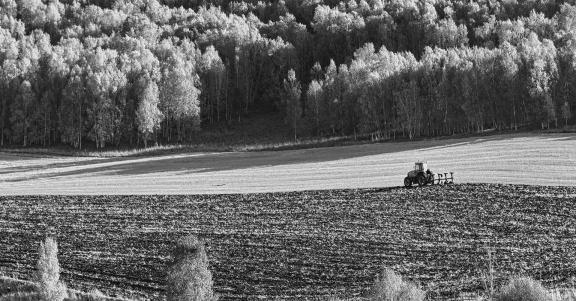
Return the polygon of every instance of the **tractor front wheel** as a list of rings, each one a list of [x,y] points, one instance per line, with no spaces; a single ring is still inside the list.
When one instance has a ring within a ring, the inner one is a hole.
[[[418,185],[421,187],[421,186],[425,186],[427,184],[427,180],[425,176],[423,175],[419,175],[417,178]]]
[[[410,187],[412,186],[412,182],[411,178],[407,177],[405,177],[404,182],[404,186],[406,187]]]

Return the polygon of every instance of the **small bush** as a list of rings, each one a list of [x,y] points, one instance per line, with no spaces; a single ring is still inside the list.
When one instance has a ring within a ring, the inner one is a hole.
[[[36,278],[39,288],[39,292],[43,300],[56,301],[61,301],[67,298],[67,290],[65,285],[59,280],[60,274],[60,269],[57,256],[58,250],[57,244],[55,240],[49,237],[45,241],[40,243],[39,252],[39,258],[37,264]]]
[[[515,278],[512,278],[506,286],[502,287],[500,291],[497,295],[495,299],[497,301],[552,301],[552,297],[544,288],[539,282],[532,279],[528,277],[519,277]]]
[[[370,299],[377,301],[420,301],[425,299],[425,293],[414,284],[406,282],[392,270],[388,268],[384,268],[382,272],[375,282]]]
[[[198,240],[195,236],[191,235],[180,239],[177,243],[173,253],[173,262],[168,270],[167,283],[167,297],[168,301],[208,301],[217,300],[217,297],[213,294],[212,287],[213,283],[211,273],[208,268],[208,260],[203,243]]]

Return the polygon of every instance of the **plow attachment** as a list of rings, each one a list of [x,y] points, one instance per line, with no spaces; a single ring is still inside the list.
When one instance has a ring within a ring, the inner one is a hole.
[[[449,173],[438,173],[433,175],[433,180],[432,178],[431,184],[435,185],[439,185],[450,184],[454,183],[454,179],[453,172],[449,172]]]

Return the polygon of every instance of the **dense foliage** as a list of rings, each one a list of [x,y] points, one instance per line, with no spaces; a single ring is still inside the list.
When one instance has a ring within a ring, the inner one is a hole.
[[[345,2],[330,0],[229,1],[225,0],[0,0],[0,143],[26,146],[64,144],[82,148],[89,142],[98,148],[108,145],[146,145],[150,141],[163,143],[184,142],[195,136],[204,124],[232,124],[255,112],[280,112],[285,115],[286,126],[299,135],[371,134],[387,138],[400,134],[410,137],[439,135],[526,126],[548,128],[575,123],[571,110],[576,104],[576,1],[535,0],[531,1],[501,0],[352,0]]]

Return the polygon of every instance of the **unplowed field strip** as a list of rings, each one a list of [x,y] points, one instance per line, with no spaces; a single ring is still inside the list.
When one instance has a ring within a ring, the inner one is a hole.
[[[456,183],[480,183],[576,186],[576,133],[549,134],[518,133],[492,136],[370,144],[295,150],[250,152],[165,154],[145,157],[104,158],[19,155],[0,151],[0,195],[88,195],[204,194],[278,192],[329,189],[388,187],[402,185],[405,175],[417,160],[427,161],[433,172],[455,172]]]
[[[331,295],[350,297],[363,295],[372,284],[381,266],[388,265],[406,277],[421,284],[432,298],[456,297],[463,291],[482,290],[480,276],[487,268],[487,248],[493,248],[497,282],[502,282],[511,274],[528,275],[541,280],[549,287],[569,286],[576,275],[576,188],[513,185],[458,184],[417,189],[392,188],[388,189],[335,190],[233,195],[89,196],[0,196],[0,273],[29,279],[36,263],[38,242],[48,233],[55,235],[59,243],[59,256],[64,279],[72,288],[87,289],[96,287],[110,295],[131,295],[144,299],[163,299],[163,278],[172,242],[181,235],[193,233],[206,240],[216,290],[224,300],[259,299],[313,300]]]

